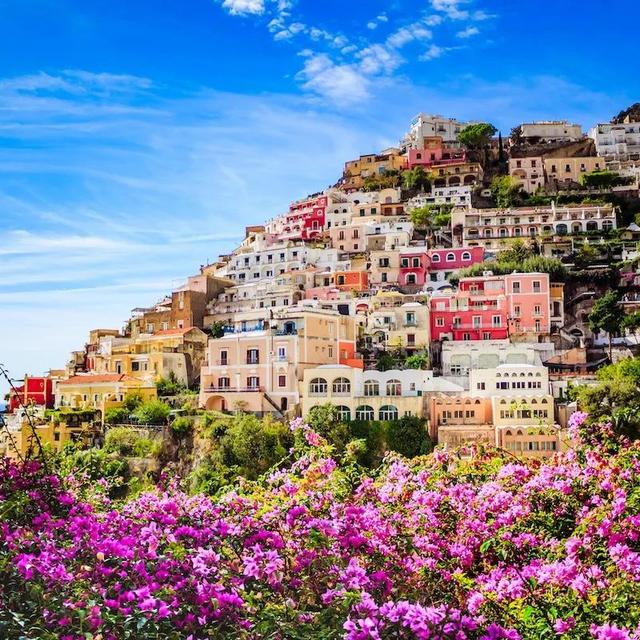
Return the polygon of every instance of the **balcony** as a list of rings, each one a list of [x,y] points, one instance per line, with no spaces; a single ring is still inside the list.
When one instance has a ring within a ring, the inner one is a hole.
[[[298,335],[298,330],[296,329],[287,329],[283,330],[275,330],[272,335],[279,336],[291,336]]]
[[[249,365],[256,365],[260,364],[260,359],[255,357],[247,357],[246,360],[246,364]]]

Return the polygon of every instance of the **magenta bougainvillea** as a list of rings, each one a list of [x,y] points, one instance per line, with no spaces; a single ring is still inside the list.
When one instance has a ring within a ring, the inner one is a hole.
[[[521,461],[497,451],[480,452],[470,461],[445,452],[411,461],[391,456],[375,473],[332,460],[322,439],[299,422],[293,425],[299,442],[296,462],[257,483],[244,483],[220,498],[186,495],[175,483],[123,503],[81,498],[76,486],[46,473],[36,462],[24,467],[5,461],[0,467],[0,637],[61,639],[182,638],[194,640],[216,638],[346,638],[350,640],[405,638],[444,640],[547,639],[640,640],[640,447],[636,445],[602,446],[594,439],[548,461]],[[576,437],[585,416],[577,415],[571,426]]]

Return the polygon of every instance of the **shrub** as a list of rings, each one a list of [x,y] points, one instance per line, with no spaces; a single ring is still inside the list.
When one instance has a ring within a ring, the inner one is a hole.
[[[127,421],[130,413],[128,409],[124,407],[119,407],[108,409],[105,413],[104,420],[106,424],[119,424],[123,423]]]
[[[166,403],[160,400],[150,400],[139,405],[135,410],[133,414],[135,418],[140,424],[159,425],[166,424],[168,418],[171,410],[170,406]]]

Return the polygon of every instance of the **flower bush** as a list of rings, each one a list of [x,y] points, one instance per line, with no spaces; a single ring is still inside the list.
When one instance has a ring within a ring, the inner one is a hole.
[[[589,441],[548,461],[521,461],[498,451],[481,452],[469,461],[443,451],[410,461],[393,455],[375,473],[334,459],[321,438],[299,420],[292,425],[297,443],[292,465],[254,483],[243,482],[219,499],[187,495],[174,481],[122,504],[82,499],[73,484],[63,483],[33,462],[24,467],[5,461],[0,467],[0,637],[61,639],[178,638],[368,639],[403,638],[446,640],[535,640],[543,638],[613,640],[640,639],[640,446],[599,444],[591,426]],[[578,415],[571,430],[578,436],[585,416]]]

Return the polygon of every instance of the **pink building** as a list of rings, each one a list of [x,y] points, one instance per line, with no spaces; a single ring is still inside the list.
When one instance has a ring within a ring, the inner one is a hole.
[[[288,214],[284,215],[284,221],[282,233],[279,239],[296,239],[309,240],[313,238],[321,236],[325,226],[325,216],[328,200],[327,195],[318,195],[295,202],[290,205]]]
[[[426,252],[429,260],[429,271],[437,271],[441,270],[448,271],[455,271],[479,263],[483,262],[485,253],[483,247],[468,247],[464,248],[436,249],[431,249]]]
[[[425,247],[410,247],[400,251],[399,286],[415,286],[419,288],[423,287],[425,283],[428,270],[429,262]]]
[[[536,341],[550,332],[550,294],[548,274],[537,273],[519,274],[501,276],[488,275],[461,279],[458,290],[454,293],[433,295],[430,301],[432,340],[493,340],[511,338]]]
[[[426,169],[447,164],[464,163],[466,160],[466,155],[464,149],[444,147],[442,138],[437,136],[432,137],[425,137],[423,140],[423,148],[419,149],[411,148],[407,149],[407,166],[410,169],[416,166],[421,166]]]

